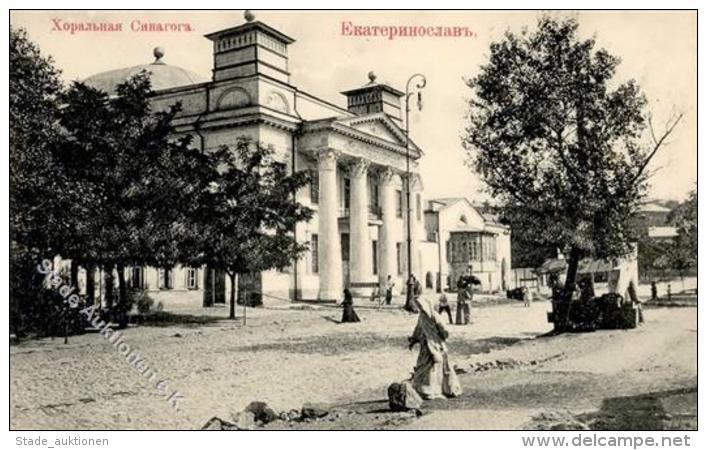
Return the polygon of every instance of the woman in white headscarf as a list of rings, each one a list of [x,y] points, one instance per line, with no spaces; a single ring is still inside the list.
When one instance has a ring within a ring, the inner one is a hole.
[[[448,357],[448,350],[445,342],[449,335],[441,318],[435,310],[429,299],[420,297],[416,301],[419,312],[417,325],[412,335],[409,339],[411,350],[416,343],[420,343],[420,349],[412,380],[413,387],[420,395],[424,399],[440,398],[444,396],[453,397],[460,395],[462,391],[461,386]]]

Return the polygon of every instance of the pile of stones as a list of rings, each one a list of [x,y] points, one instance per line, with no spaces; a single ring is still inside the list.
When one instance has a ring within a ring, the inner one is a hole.
[[[232,415],[228,421],[217,417],[211,418],[202,428],[202,430],[214,430],[235,431],[254,430],[277,420],[288,422],[293,421],[299,422],[317,420],[329,415],[330,411],[328,407],[322,404],[312,403],[305,403],[300,410],[293,409],[288,411],[283,411],[278,413],[264,402],[254,401],[249,404],[245,409]]]

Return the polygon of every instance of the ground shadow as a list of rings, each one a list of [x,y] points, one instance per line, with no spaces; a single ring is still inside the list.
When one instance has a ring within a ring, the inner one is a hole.
[[[333,318],[334,317],[328,316],[320,316],[324,319],[328,321],[334,323],[339,324],[343,323],[341,321]]]
[[[453,359],[486,353],[514,345],[524,339],[516,337],[493,336],[487,338],[468,340],[453,340],[447,343],[452,360]]]
[[[631,396],[609,398],[603,399],[599,412],[578,417],[581,421],[589,423],[589,427],[594,430],[684,430],[697,429],[697,387],[693,387]]]
[[[233,350],[240,352],[267,351],[286,351],[291,353],[318,354],[329,356],[348,354],[356,352],[382,348],[407,349],[409,342],[407,336],[387,336],[376,333],[358,333],[352,332],[338,335],[314,336],[294,340],[290,339],[270,343],[258,344],[240,347]],[[522,340],[521,338],[496,336],[482,339],[452,341],[448,345],[453,359],[462,358],[476,354],[485,353],[512,345]],[[334,323],[340,323],[332,318],[327,318]]]
[[[220,321],[229,320],[225,317],[220,317],[205,315],[201,315],[181,314],[165,312],[157,312],[148,314],[131,316],[129,323],[140,326],[163,327],[177,326],[180,327],[199,327],[209,325],[213,325]],[[236,324],[240,319],[231,320]]]

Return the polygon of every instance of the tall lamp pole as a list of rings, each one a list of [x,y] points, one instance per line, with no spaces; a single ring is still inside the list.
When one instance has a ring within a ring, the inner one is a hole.
[[[406,194],[407,244],[407,284],[405,309],[412,312],[416,312],[417,308],[414,302],[414,284],[412,280],[412,236],[411,232],[412,228],[411,223],[411,187],[410,183],[411,179],[410,164],[410,145],[411,141],[409,136],[410,130],[409,118],[410,112],[410,97],[417,94],[417,102],[418,110],[422,110],[422,104],[421,91],[426,85],[426,79],[424,75],[416,73],[409,78],[406,84],[405,109],[406,118],[405,123],[406,147],[406,185],[405,190]],[[414,80],[419,80],[412,87],[411,85]]]

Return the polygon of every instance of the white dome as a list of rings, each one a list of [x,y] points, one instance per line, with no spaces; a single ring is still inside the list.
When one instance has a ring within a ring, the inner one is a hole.
[[[165,51],[158,47],[153,50],[156,57],[155,62],[136,66],[112,70],[95,74],[83,80],[86,85],[103,91],[109,94],[114,94],[117,86],[133,76],[144,70],[150,73],[150,78],[152,85],[152,90],[157,91],[172,88],[191,85],[209,81],[205,77],[179,67],[165,64],[161,59]]]

